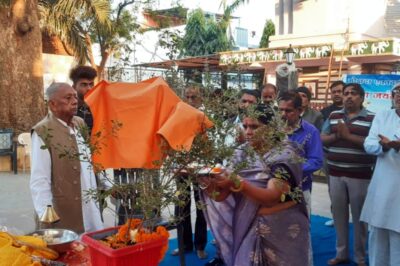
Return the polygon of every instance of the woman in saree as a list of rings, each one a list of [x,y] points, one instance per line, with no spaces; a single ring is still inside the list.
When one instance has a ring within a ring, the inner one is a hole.
[[[263,114],[256,118],[248,116],[243,119],[243,125],[246,142],[236,150],[232,158],[222,173],[202,178],[201,182],[204,189],[201,194],[202,198],[206,205],[204,211],[209,226],[216,240],[221,258],[226,266],[266,266],[283,265],[308,266],[309,234],[309,222],[301,189],[302,168],[295,149],[287,140],[284,134],[279,133],[271,121],[271,117]]]

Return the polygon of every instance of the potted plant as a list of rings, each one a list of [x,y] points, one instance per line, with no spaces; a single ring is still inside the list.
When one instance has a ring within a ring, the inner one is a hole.
[[[82,238],[90,247],[93,265],[124,265],[132,261],[140,261],[139,265],[157,265],[162,258],[167,248],[168,235],[166,230],[159,225],[162,210],[168,210],[168,206],[175,205],[182,206],[184,202],[182,198],[188,197],[186,187],[188,182],[195,182],[201,171],[231,157],[235,149],[241,144],[235,141],[227,142],[229,135],[234,138],[238,131],[235,124],[226,122],[228,117],[237,112],[236,99],[236,91],[228,90],[221,94],[216,94],[212,88],[204,88],[203,95],[204,114],[213,122],[214,126],[208,129],[204,124],[202,132],[195,137],[190,150],[180,149],[172,149],[162,141],[160,145],[164,155],[162,161],[154,162],[158,169],[141,169],[139,174],[129,182],[122,182],[106,176],[102,166],[93,162],[91,155],[102,152],[102,139],[111,137],[118,138],[119,131],[125,125],[118,121],[112,121],[112,128],[105,128],[91,134],[91,140],[87,128],[80,128],[85,144],[89,146],[91,154],[77,154],[73,155],[66,153],[62,156],[79,156],[80,159],[89,161],[98,174],[108,183],[107,188],[87,191],[85,196],[95,199],[106,207],[106,198],[113,197],[119,199],[124,213],[127,218],[126,223],[120,227],[113,227],[100,231],[87,234]],[[176,182],[177,177],[183,170],[187,173],[188,179],[182,183]],[[173,213],[169,213],[168,223],[175,224],[179,222],[182,217],[175,217]],[[269,145],[268,140],[273,135],[268,132],[264,132],[260,139],[265,139],[264,146]],[[283,125],[281,120],[277,119],[276,124],[278,131]],[[231,169],[234,173],[246,166],[242,165],[235,169]],[[253,109],[249,107],[249,113],[254,113]],[[138,170],[127,170],[132,173]],[[265,151],[259,150],[260,154]]]
[[[91,154],[83,155],[79,155],[81,159],[88,160],[108,184],[108,189],[87,191],[86,196],[95,199],[100,202],[107,203],[106,199],[110,197],[118,198],[128,223],[119,228],[109,228],[93,234],[87,234],[84,239],[92,249],[96,248],[92,255],[99,257],[99,252],[106,250],[109,255],[115,253],[121,254],[127,245],[132,250],[140,246],[142,251],[146,244],[136,240],[138,232],[150,235],[166,231],[158,226],[162,210],[167,210],[170,205],[181,206],[185,203],[183,199],[188,196],[186,188],[188,184],[193,182],[204,167],[213,166],[219,161],[231,156],[237,144],[233,143],[225,144],[226,136],[232,134],[234,125],[224,122],[229,114],[235,111],[236,93],[229,91],[224,95],[217,95],[211,90],[204,89],[204,111],[208,118],[212,120],[214,127],[206,128],[206,121],[201,121],[202,132],[195,137],[190,150],[184,149],[171,149],[165,142],[161,142],[161,149],[164,155],[162,161],[153,163],[159,166],[158,169],[127,170],[128,174],[136,174],[129,182],[108,178],[102,170],[102,166],[92,162]],[[125,125],[118,121],[113,121],[111,128],[104,128],[100,131],[91,133],[92,139],[84,138],[87,145],[91,147],[91,153],[94,154],[102,152],[103,138],[118,138],[119,132]],[[176,217],[170,212],[168,224],[177,224],[182,217]],[[177,176],[184,171],[189,176],[184,182],[176,182]],[[88,130],[82,127],[81,131],[83,136],[88,136]],[[141,222],[137,223],[138,220],[132,219],[140,217]],[[104,245],[104,241],[108,237],[109,242]],[[111,250],[121,246],[125,246],[120,249]],[[160,233],[160,237],[168,234]],[[165,250],[164,243],[161,248]],[[96,240],[103,240],[102,243]]]

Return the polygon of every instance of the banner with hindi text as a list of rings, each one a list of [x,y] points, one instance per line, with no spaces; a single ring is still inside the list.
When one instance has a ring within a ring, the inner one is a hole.
[[[400,83],[400,75],[392,74],[360,74],[358,75],[346,75],[343,81],[346,83],[359,83],[363,87],[365,91],[365,95],[364,106],[369,110],[376,113],[381,110],[388,109],[392,108],[391,90],[395,84]]]

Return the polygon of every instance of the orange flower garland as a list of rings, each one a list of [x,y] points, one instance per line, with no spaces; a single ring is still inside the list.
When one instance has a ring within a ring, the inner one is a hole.
[[[210,173],[217,174],[218,174],[222,173],[222,169],[223,170],[220,165],[219,165],[215,166],[215,167],[211,169]]]
[[[158,226],[156,230],[157,233],[164,238],[169,238],[169,233],[166,228],[162,226]],[[160,257],[159,261],[161,261],[164,257],[168,249],[168,241],[167,244],[163,246],[160,252]]]
[[[130,230],[134,230],[138,228],[141,225],[142,221],[143,220],[137,219],[128,219],[126,223],[120,227],[119,231],[118,229],[117,237],[119,241],[126,242],[130,241],[130,236],[128,232],[128,228]]]
[[[141,227],[143,221],[139,219],[129,219],[126,223],[120,227],[117,234],[112,236],[107,237],[106,239],[100,241],[109,246],[115,248],[126,247],[130,241],[137,243],[141,243],[154,240],[161,239],[169,239],[169,233],[164,226],[158,226],[154,232],[150,232],[146,229]],[[160,261],[163,259],[168,249],[168,243],[162,247],[159,260]],[[136,239],[131,239],[131,235],[129,234],[128,230],[138,230],[134,237]]]
[[[135,237],[135,241],[136,243],[140,243],[144,242],[158,239],[169,238],[169,233],[166,229],[166,228],[162,226],[158,226],[155,232],[148,232],[144,229],[140,229],[136,235]],[[168,249],[168,242],[167,244],[163,246],[161,250],[160,255],[159,261],[161,261],[164,257]]]

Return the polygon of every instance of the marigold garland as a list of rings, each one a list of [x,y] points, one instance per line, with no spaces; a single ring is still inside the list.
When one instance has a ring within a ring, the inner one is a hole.
[[[161,239],[169,239],[169,233],[165,227],[161,226],[157,227],[154,232],[149,232],[149,230],[140,226],[142,226],[142,220],[138,219],[129,219],[126,223],[119,228],[117,234],[110,236],[103,240],[101,242],[114,249],[118,248],[125,247],[132,243],[132,242],[137,243],[141,243],[154,240]],[[163,259],[168,249],[168,242],[161,248],[159,262]],[[128,232],[128,230],[138,230],[134,238],[136,239],[131,239],[131,235]]]
[[[142,224],[142,220],[140,219],[128,219],[126,223],[119,228],[117,235],[118,240],[123,242],[127,242],[131,241],[130,236],[128,232],[128,228],[130,230],[134,230],[138,228]]]

